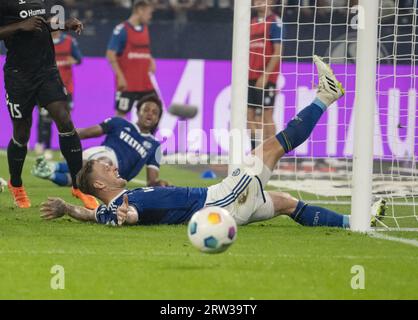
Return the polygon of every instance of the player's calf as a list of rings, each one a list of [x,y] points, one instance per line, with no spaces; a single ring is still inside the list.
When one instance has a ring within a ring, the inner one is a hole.
[[[23,183],[21,177],[24,164],[27,153],[27,144],[21,144],[14,139],[11,139],[8,146],[7,150],[7,154],[9,167],[10,178],[10,182],[13,187],[21,187]]]
[[[299,201],[288,193],[280,192],[268,192],[271,198],[273,203],[275,216],[282,215],[291,215],[296,209],[297,205]]]

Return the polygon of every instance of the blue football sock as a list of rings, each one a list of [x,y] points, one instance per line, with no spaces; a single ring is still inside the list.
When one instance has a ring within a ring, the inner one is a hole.
[[[326,105],[318,99],[315,99],[313,103],[309,106],[300,111],[294,119],[289,122],[286,129],[276,135],[276,137],[284,149],[286,153],[287,153],[295,149],[302,144],[308,139],[317,123],[326,109]]]
[[[50,180],[56,184],[60,186],[70,186],[72,183],[71,177],[69,173],[66,173],[56,172],[51,175]]]
[[[68,164],[65,162],[58,162],[60,163],[56,163],[55,171],[58,172],[63,173],[67,173],[71,172],[69,170]]]
[[[290,217],[295,221],[300,224],[304,226],[323,226],[345,228],[349,228],[349,216],[343,215],[327,209],[319,207],[313,206],[308,205],[301,201],[300,200],[295,211]]]

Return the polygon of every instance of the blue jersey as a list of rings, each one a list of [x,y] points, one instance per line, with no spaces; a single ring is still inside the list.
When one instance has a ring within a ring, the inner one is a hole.
[[[99,206],[96,212],[96,219],[99,224],[117,225],[117,208],[122,205],[124,193],[128,195],[128,199],[129,205],[135,208],[138,213],[138,225],[167,224],[180,224],[185,223],[190,220],[191,216],[197,211],[204,207],[207,195],[207,188],[193,188],[171,187],[155,187],[150,188],[140,188],[129,191],[124,191],[117,196],[114,200],[110,202],[108,206],[104,205]]]
[[[124,119],[118,117],[114,117],[107,120],[100,125],[106,135],[106,138],[102,145],[111,148],[116,154],[118,162],[118,167],[120,176],[129,181],[137,175],[145,165],[154,169],[159,170],[161,157],[160,143],[150,134],[142,134],[138,126]]]

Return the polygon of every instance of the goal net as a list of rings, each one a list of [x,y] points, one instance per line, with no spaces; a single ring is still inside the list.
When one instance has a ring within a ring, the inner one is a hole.
[[[310,104],[315,96],[317,77],[312,59],[314,55],[322,56],[326,62],[330,62],[337,77],[346,89],[346,95],[328,109],[318,124],[311,138],[282,160],[275,171],[271,185],[282,191],[289,191],[306,201],[332,204],[350,204],[352,192],[352,181],[355,122],[354,115],[356,92],[356,79],[362,76],[362,71],[356,71],[358,30],[362,28],[360,16],[365,13],[355,0],[252,0],[250,60],[259,55],[264,59],[263,71],[266,75],[262,81],[262,101],[249,97],[250,110],[247,126],[264,131],[264,139],[272,130],[279,131],[303,108]],[[375,90],[369,94],[376,95],[374,113],[374,150],[369,150],[373,155],[373,172],[370,177],[364,176],[365,181],[372,181],[372,199],[384,198],[388,205],[387,216],[378,227],[408,230],[418,230],[418,186],[416,158],[418,153],[417,135],[417,52],[417,2],[412,0],[375,0],[379,2],[377,52],[376,59],[369,62],[377,64]],[[250,67],[249,94],[260,85],[255,82],[261,73],[252,60]],[[268,62],[275,57],[279,58],[279,67],[272,69]],[[258,144],[263,139],[260,134],[253,137]],[[260,36],[265,44],[260,52]],[[281,53],[277,55],[276,46],[281,46]]]

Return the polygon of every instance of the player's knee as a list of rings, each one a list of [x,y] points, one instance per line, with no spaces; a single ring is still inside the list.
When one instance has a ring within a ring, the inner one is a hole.
[[[273,201],[275,213],[278,215],[289,215],[293,213],[297,206],[298,202],[298,200],[294,197],[287,193],[281,192],[271,192],[270,195]]]
[[[57,119],[56,122],[57,128],[60,133],[70,132],[74,130],[75,128],[73,123],[70,117],[66,118],[62,118],[58,121]]]
[[[13,138],[16,143],[23,146],[28,144],[30,137],[30,126],[28,127],[25,126],[23,127],[14,128],[13,133]]]
[[[49,110],[48,110],[50,115],[53,119],[56,124],[59,131],[60,132],[68,132],[73,130],[74,128],[71,117],[71,115],[66,106],[66,105],[56,103],[58,104],[49,105]]]
[[[29,143],[30,135],[29,133],[14,133],[13,138],[14,142],[18,145],[21,146],[25,146]]]

